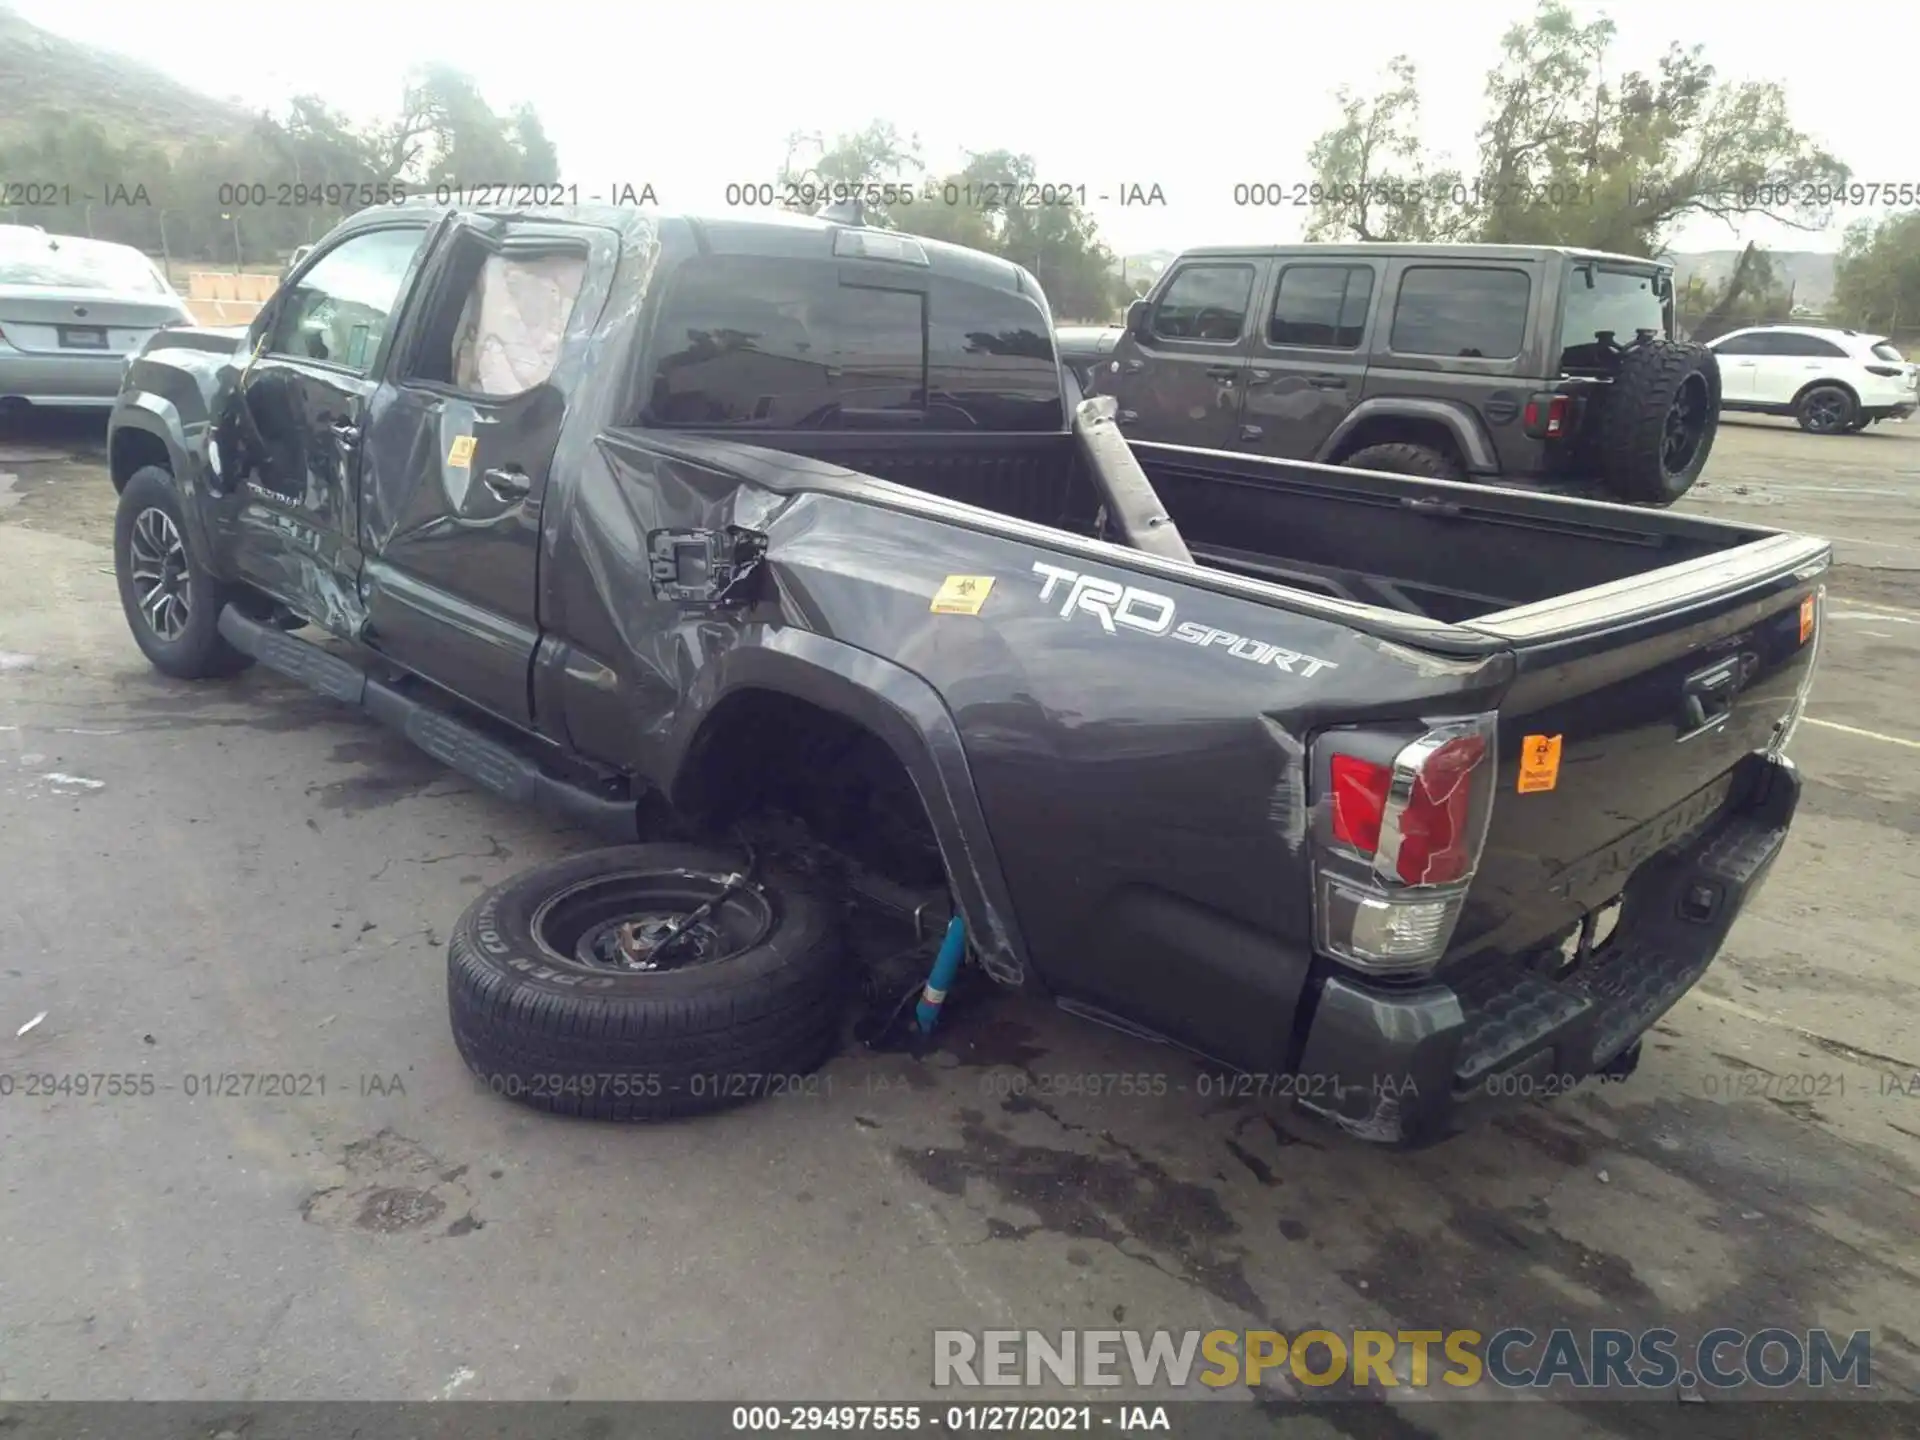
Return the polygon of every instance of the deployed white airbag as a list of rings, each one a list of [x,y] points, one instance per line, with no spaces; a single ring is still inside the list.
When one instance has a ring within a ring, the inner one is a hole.
[[[544,382],[551,373],[584,276],[586,256],[571,253],[530,256],[489,255],[463,312],[453,374],[457,388],[472,393],[500,396],[519,394]]]

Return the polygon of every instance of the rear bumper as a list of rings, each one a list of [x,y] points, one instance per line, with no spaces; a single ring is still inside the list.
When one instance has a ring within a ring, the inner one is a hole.
[[[111,405],[119,390],[127,367],[128,355],[113,353],[70,355],[51,355],[0,349],[0,397],[21,397],[35,403],[52,406],[90,406]]]
[[[1410,990],[1370,986],[1358,979],[1332,976],[1323,982],[1299,1064],[1301,1103],[1363,1139],[1416,1146],[1444,1138],[1502,1109],[1559,1094],[1597,1073],[1625,1074],[1638,1061],[1637,1040],[1706,972],[1738,914],[1762,885],[1784,842],[1801,789],[1791,762],[1754,754],[1747,762],[1755,772],[1737,791],[1748,798],[1682,847],[1653,856],[1628,881],[1619,924],[1607,943],[1573,972],[1556,978],[1519,957],[1476,966],[1471,974]]]

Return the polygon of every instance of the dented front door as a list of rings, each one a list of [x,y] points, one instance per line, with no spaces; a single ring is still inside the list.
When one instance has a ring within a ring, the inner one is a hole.
[[[531,725],[530,666],[537,641],[536,576],[541,509],[568,404],[567,385],[603,303],[618,244],[609,230],[558,222],[462,220],[438,254],[397,364],[373,402],[364,440],[362,500],[363,592],[368,612],[364,642],[406,667],[516,726]]]

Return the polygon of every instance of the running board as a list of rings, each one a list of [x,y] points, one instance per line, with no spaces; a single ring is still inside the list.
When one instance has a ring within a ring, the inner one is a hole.
[[[637,806],[633,796],[555,776],[528,755],[369,673],[352,661],[245,615],[229,604],[219,616],[218,631],[231,645],[273,670],[325,696],[360,708],[438,761],[506,800],[540,807],[616,843],[632,843],[640,838]]]

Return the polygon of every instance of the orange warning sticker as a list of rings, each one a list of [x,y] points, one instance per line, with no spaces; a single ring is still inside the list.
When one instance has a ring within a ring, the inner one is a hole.
[[[954,575],[947,577],[933,598],[930,607],[931,613],[944,614],[979,615],[994,584],[994,576],[978,576]]]
[[[1808,595],[1801,603],[1799,615],[1799,639],[1801,644],[1805,644],[1813,633],[1815,625],[1816,604],[1814,596]]]
[[[448,466],[456,468],[469,468],[476,445],[475,437],[468,435],[455,438],[450,448],[447,459]]]
[[[1556,787],[1560,764],[1563,736],[1529,735],[1524,738],[1521,751],[1517,790],[1522,794],[1550,791]]]

